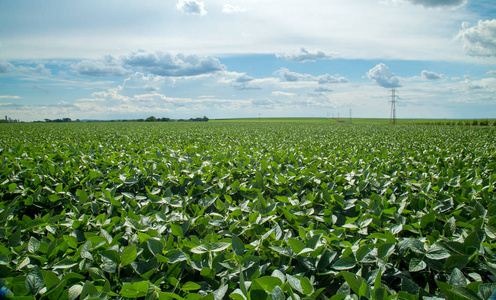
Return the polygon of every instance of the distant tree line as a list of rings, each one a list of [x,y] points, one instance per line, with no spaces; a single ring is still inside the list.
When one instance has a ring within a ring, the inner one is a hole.
[[[71,118],[53,119],[55,120],[47,119],[48,118],[44,119],[45,121],[45,122],[49,123],[53,122],[57,123],[66,122],[70,122],[72,121]]]
[[[175,121],[169,118],[157,118],[153,116],[149,116],[151,117],[144,119],[131,120],[131,121],[144,122],[172,122]],[[176,120],[179,122],[206,122],[210,120],[205,116],[202,118],[191,118],[188,120],[182,119]]]
[[[145,119],[135,119],[127,120],[129,119],[119,120],[110,120],[110,122],[174,122],[175,120],[165,117],[159,118],[153,117],[155,116],[151,116]],[[47,118],[43,120],[47,123],[52,123],[73,122],[71,119],[72,118],[51,119]],[[183,119],[176,120],[179,122],[206,122],[210,119],[205,116],[202,118],[190,118],[189,120]],[[96,122],[100,122],[97,120],[85,120],[87,121]],[[77,118],[76,122],[80,122],[79,118],[78,120]],[[41,121],[34,121],[37,122],[43,122]]]

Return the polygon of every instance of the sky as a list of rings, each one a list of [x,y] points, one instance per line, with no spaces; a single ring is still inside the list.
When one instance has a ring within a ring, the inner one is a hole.
[[[187,119],[206,116],[210,119],[256,117],[324,117],[389,118],[391,89],[396,89],[396,117],[401,118],[440,118],[455,119],[496,118],[496,3],[492,0],[183,0],[112,0],[100,1],[44,0],[0,0],[0,115],[24,121],[64,118],[109,120],[146,118],[150,116]]]

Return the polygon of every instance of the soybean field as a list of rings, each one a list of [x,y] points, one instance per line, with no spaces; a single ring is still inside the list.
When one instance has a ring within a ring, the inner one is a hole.
[[[322,299],[488,299],[496,286],[496,127],[419,125],[353,124],[330,122],[262,122],[150,123],[125,122],[0,124],[0,276],[11,297],[18,299],[210,299],[259,300]]]

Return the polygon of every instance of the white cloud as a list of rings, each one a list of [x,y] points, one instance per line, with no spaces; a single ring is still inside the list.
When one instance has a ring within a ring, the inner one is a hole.
[[[241,12],[245,11],[246,10],[238,6],[230,4],[224,4],[222,11],[222,12],[227,14]]]
[[[0,95],[0,99],[20,99],[20,96],[16,96],[4,95]]]
[[[6,61],[0,61],[0,74],[3,73],[8,73],[15,68],[12,64]]]
[[[382,63],[380,63],[373,68],[369,70],[366,74],[369,79],[373,80],[379,85],[386,88],[391,88],[400,87],[399,80],[398,78],[394,76],[394,75],[386,65]]]
[[[332,59],[332,58],[331,54],[327,53],[324,52],[320,50],[316,50],[312,52],[302,47],[298,50],[287,53],[280,53],[276,54],[276,57],[289,61],[306,62],[327,59]]]
[[[111,56],[106,56],[104,61],[83,60],[71,66],[72,69],[78,74],[83,75],[100,77],[107,76],[124,76],[128,75],[132,73],[132,71],[124,68],[120,65],[116,59]]]
[[[425,7],[431,8],[436,7],[459,7],[465,5],[467,2],[467,0],[406,0],[413,4],[417,5],[421,5]]]
[[[344,77],[338,76],[333,76],[329,74],[324,74],[326,75],[321,75],[316,77],[317,80],[319,84],[340,83],[346,83],[349,81]]]
[[[488,75],[496,75],[496,70],[491,70],[486,73]]]
[[[321,86],[317,87],[314,91],[316,93],[323,93],[332,92],[333,90],[327,87]]]
[[[129,91],[132,94],[140,93],[144,92],[145,93],[151,93],[158,92],[161,88],[167,82],[167,78],[160,76],[155,76],[151,74],[145,75],[139,72],[136,72],[131,76],[125,79],[122,85],[117,88],[121,93]]]
[[[421,76],[426,79],[429,80],[435,80],[440,79],[446,77],[442,74],[437,74],[437,73],[424,70],[421,72]]]
[[[289,69],[285,68],[281,68],[275,72],[273,73],[280,76],[285,80],[290,82],[294,82],[302,80],[313,79],[313,76],[309,74],[303,74],[295,72],[291,72]]]
[[[271,94],[275,96],[278,96],[293,97],[297,95],[295,93],[279,91],[273,91]]]
[[[51,70],[46,68],[44,64],[39,64],[34,67],[27,66],[21,65],[16,66],[9,62],[5,61],[0,61],[0,74],[4,73],[31,73],[43,75],[49,75],[51,74]]]
[[[346,83],[349,81],[344,77],[338,75],[334,76],[329,74],[325,74],[317,76],[313,76],[309,74],[303,74],[295,72],[291,72],[288,68],[281,68],[273,73],[281,76],[285,80],[289,82],[306,81],[316,81],[320,84],[342,83]]]
[[[194,0],[179,0],[176,6],[177,9],[184,13],[191,14],[201,15],[205,15],[208,13],[205,9],[205,5],[202,1]]]
[[[210,56],[204,56],[166,53],[159,51],[153,53],[149,53],[143,50],[141,50],[132,53],[132,54],[122,57],[123,62],[131,67],[135,67],[144,72],[162,76],[178,77],[185,76],[195,76],[213,73],[227,69],[217,58]]]
[[[462,41],[464,51],[468,54],[472,56],[484,56],[488,57],[492,56],[496,56],[496,19],[484,21],[480,20],[476,26],[470,27],[470,25],[467,21],[462,23],[462,28],[458,34],[455,39]]]
[[[243,73],[244,74],[239,74],[235,79],[231,80],[230,81],[230,85],[234,88],[239,90],[256,89],[261,89],[261,87],[255,83],[255,79],[254,78]]]
[[[483,79],[474,81],[466,80],[466,85],[468,89],[468,90],[473,91],[477,90],[478,91],[489,92],[493,93],[496,92],[496,78],[487,78]]]

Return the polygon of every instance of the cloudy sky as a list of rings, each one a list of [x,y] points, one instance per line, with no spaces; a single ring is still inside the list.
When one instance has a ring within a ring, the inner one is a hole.
[[[305,117],[348,116],[351,110],[353,117],[389,117],[389,92],[396,87],[398,96],[397,113],[398,118],[496,118],[496,5],[493,0],[168,0],[132,0],[81,1],[57,0],[0,0],[0,114],[25,121],[61,118],[84,119],[124,119],[154,117],[185,118],[207,116],[211,118],[261,117]]]

